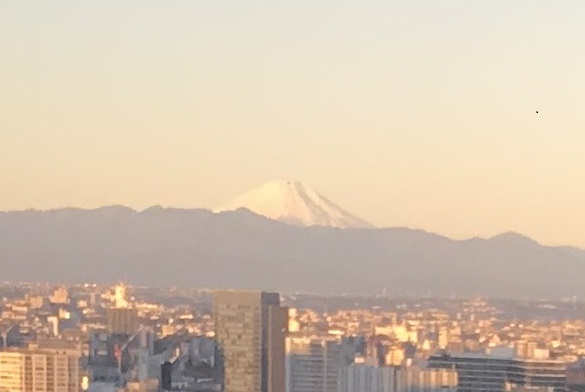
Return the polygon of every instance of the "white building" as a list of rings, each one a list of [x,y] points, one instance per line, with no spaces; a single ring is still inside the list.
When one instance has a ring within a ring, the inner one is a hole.
[[[457,372],[449,369],[428,369],[415,367],[375,366],[364,364],[351,364],[343,369],[340,373],[340,377],[338,385],[338,392],[433,392],[437,391],[446,392],[455,392],[457,389],[458,381]]]
[[[341,344],[338,339],[332,338],[302,337],[288,337],[286,341],[286,375],[287,379],[286,388],[286,392],[337,392],[337,386],[338,374],[342,359],[341,356]]]

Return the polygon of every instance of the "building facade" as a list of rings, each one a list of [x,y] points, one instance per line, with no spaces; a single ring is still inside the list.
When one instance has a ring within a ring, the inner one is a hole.
[[[286,341],[286,350],[287,348],[286,360],[287,392],[337,392],[337,385],[339,369],[342,365],[341,348],[341,343],[336,340],[312,337],[288,337]]]
[[[132,308],[109,308],[107,311],[107,316],[108,332],[112,334],[121,334],[132,335],[136,333],[140,327],[138,316],[136,310]]]
[[[458,378],[456,371],[448,369],[431,369],[415,367],[389,366],[380,366],[365,364],[351,364],[345,368],[343,372],[340,372],[340,377],[338,391],[341,392],[457,392]]]
[[[434,355],[429,358],[429,367],[436,368],[457,370],[459,377],[458,392],[504,392],[518,387],[537,388],[548,388],[554,391],[564,391],[566,380],[566,364],[561,361],[546,359],[528,359],[516,357],[512,354],[504,355],[494,355],[483,353],[468,352],[464,353],[452,354],[443,353]]]
[[[250,291],[219,291],[214,293],[213,304],[213,309],[217,339],[222,352],[225,376],[225,383],[224,388],[226,392],[285,392],[285,338],[288,322],[288,310],[280,305],[280,296],[276,293],[270,293]]]
[[[0,391],[7,392],[78,392],[80,388],[79,355],[75,354],[70,351],[46,350],[36,350],[21,349],[0,352]]]

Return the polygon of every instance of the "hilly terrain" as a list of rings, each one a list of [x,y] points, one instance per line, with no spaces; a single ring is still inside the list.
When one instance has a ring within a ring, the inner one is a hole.
[[[134,284],[170,286],[257,288],[294,292],[376,294],[384,288],[392,295],[483,296],[517,298],[558,298],[576,295],[585,297],[585,251],[573,248],[547,247],[518,234],[508,233],[493,238],[456,241],[431,233],[401,228],[341,228],[313,226],[298,226],[269,219],[246,209],[217,213],[201,209],[169,209],[154,207],[140,212],[124,207],[114,206],[91,210],[69,208],[49,211],[0,212],[0,281],[90,282],[109,283],[122,279]]]

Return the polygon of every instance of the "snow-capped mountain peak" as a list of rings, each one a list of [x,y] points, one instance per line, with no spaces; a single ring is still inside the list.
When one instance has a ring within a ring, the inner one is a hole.
[[[299,181],[291,181],[282,180],[269,182],[236,198],[215,212],[236,210],[240,208],[246,208],[265,217],[301,226],[323,226],[343,228],[373,227],[370,224],[355,216],[338,206],[316,191]]]

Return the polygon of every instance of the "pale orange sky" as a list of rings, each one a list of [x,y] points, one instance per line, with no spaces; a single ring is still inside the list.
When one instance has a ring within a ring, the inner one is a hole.
[[[350,211],[379,226],[402,226],[420,228],[456,238],[492,235],[512,229],[545,243],[585,246],[585,24],[585,2],[532,0],[448,1],[369,1],[340,4],[336,1],[266,1],[244,2],[218,0],[211,2],[174,1],[170,2],[134,1],[5,3],[0,18],[0,210],[122,204],[141,209],[151,205],[214,208],[264,181],[281,178],[302,180]]]

